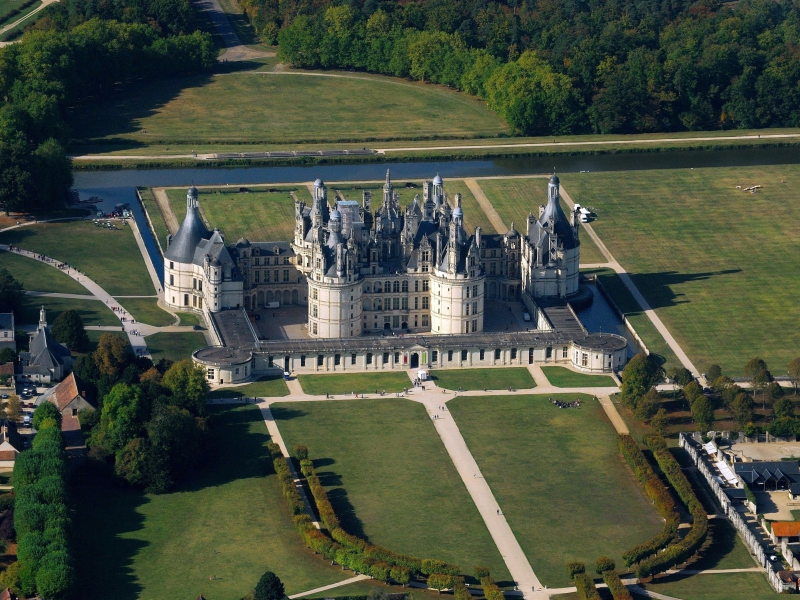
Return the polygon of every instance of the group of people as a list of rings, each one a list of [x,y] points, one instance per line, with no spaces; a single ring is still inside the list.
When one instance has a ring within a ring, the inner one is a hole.
[[[551,404],[555,405],[560,408],[580,408],[582,402],[578,399],[572,402],[567,402],[556,400],[551,397],[549,399]]]
[[[413,383],[414,387],[420,387],[422,391],[425,391],[425,387],[420,378],[414,378]]]

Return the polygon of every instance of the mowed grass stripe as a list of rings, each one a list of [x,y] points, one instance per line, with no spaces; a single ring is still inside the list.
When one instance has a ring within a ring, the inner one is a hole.
[[[484,179],[478,179],[477,182],[504,222],[510,227],[512,222],[517,231],[525,235],[527,228],[527,218],[530,213],[538,218],[540,205],[546,205],[547,201],[548,177],[533,177],[532,178]],[[582,264],[605,263],[606,259],[586,232],[579,232],[581,244],[581,254],[580,259]],[[561,206],[565,213],[569,218],[569,209],[562,199]]]
[[[534,571],[545,586],[557,587],[570,585],[566,569],[567,561],[580,560],[590,566],[599,555],[611,555],[620,565],[622,552],[648,539],[662,528],[662,522],[618,454],[614,429],[607,420],[600,405],[589,396],[576,394],[559,394],[551,397],[566,401],[585,400],[581,409],[561,409],[551,404],[546,396],[531,395],[509,396],[461,397],[448,402],[448,407]]]
[[[156,293],[130,226],[121,226],[116,230],[97,227],[90,221],[80,221],[44,223],[6,231],[0,234],[0,242],[13,245],[48,256],[56,260],[69,264],[83,272],[111,295],[148,295]]]
[[[221,600],[238,600],[250,592],[266,569],[279,573],[289,595],[344,580],[351,575],[323,560],[306,549],[294,526],[266,449],[269,437],[259,409],[251,405],[236,407],[209,407],[213,418],[212,441],[208,455],[187,484],[168,494],[151,495],[95,477],[80,478],[72,494],[75,507],[75,555],[78,560],[78,596],[84,600],[107,599],[111,589],[115,598],[131,599],[194,598],[201,594]]]
[[[75,131],[80,131],[85,140],[108,138],[128,140],[137,144],[207,142],[304,142],[409,139],[421,137],[489,137],[508,132],[508,125],[479,99],[440,86],[379,76],[339,73],[328,74],[293,72],[278,74],[250,71],[223,75],[204,75],[161,80],[158,86],[142,86],[81,111],[75,116]]]
[[[717,362],[728,375],[741,375],[744,364],[752,356],[762,356],[775,374],[785,373],[789,362],[799,353],[800,331],[796,326],[800,313],[796,295],[798,280],[796,260],[800,249],[800,166],[770,166],[566,175],[562,178],[576,202],[596,207],[600,219],[592,225],[694,363],[702,370]],[[737,188],[756,184],[765,186],[754,195]]]
[[[439,438],[423,406],[407,400],[391,398],[327,402],[277,403],[272,405],[272,412],[288,447],[301,443],[308,445],[322,482],[345,529],[395,551],[423,558],[433,558],[458,564],[464,574],[472,575],[475,564],[488,566],[498,581],[509,581],[509,573],[476,508]]]

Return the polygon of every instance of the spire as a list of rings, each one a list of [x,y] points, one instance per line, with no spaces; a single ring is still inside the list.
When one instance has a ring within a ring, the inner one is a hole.
[[[46,313],[44,306],[41,306],[40,311],[39,322],[39,326],[38,324],[39,329],[45,329],[47,328],[47,324]]]

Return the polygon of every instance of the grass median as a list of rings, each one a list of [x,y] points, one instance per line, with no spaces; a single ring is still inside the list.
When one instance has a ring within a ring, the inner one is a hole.
[[[511,368],[463,369],[437,370],[432,374],[437,387],[453,390],[482,390],[486,389],[493,390],[506,389],[510,387],[514,389],[527,389],[534,388],[536,384],[527,368],[521,367]]]
[[[406,399],[384,399],[272,404],[272,412],[288,448],[300,442],[307,445],[322,483],[345,530],[391,550],[424,558],[433,558],[459,564],[463,573],[472,574],[474,565],[487,565],[498,581],[508,581],[509,575],[501,557],[423,406]]]
[[[372,394],[384,392],[391,393],[401,392],[405,388],[411,387],[411,381],[405,372],[389,371],[391,372],[372,372],[366,373],[362,372],[324,375],[299,375],[298,380],[304,392],[311,395],[334,394],[340,395],[354,392],[360,394]]]
[[[530,395],[510,396],[460,397],[448,403],[448,407],[535,573],[545,586],[558,587],[570,585],[565,564],[579,559],[589,565],[600,555],[613,556],[620,565],[622,552],[648,539],[661,530],[662,521],[617,452],[617,437],[598,402],[586,395],[564,394],[552,398],[569,402],[581,397],[584,401],[580,409],[561,409],[549,402],[547,396]]]
[[[556,387],[570,388],[591,387],[616,387],[617,385],[612,377],[604,375],[592,375],[573,371],[564,367],[549,366],[543,366],[542,370],[550,383]]]

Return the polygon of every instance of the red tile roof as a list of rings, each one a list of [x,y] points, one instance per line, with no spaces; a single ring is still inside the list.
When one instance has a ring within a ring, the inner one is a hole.
[[[775,536],[780,538],[783,537],[792,537],[800,535],[800,522],[794,521],[790,522],[772,522],[772,531]]]
[[[0,364],[0,375],[9,375],[14,376],[14,362],[7,362]]]
[[[70,373],[70,375],[55,387],[49,401],[53,402],[58,407],[59,411],[63,411],[65,407],[77,397],[80,395],[74,374]]]

